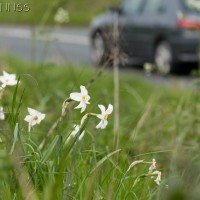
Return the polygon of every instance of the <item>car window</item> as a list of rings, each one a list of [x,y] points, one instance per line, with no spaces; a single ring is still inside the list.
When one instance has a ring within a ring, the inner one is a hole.
[[[199,15],[200,11],[200,0],[180,0],[181,4],[182,3],[184,11],[185,11],[189,13],[198,13]]]
[[[144,6],[143,11],[144,13],[153,14],[154,14],[165,11],[166,7],[165,6],[165,0],[146,0],[146,2]]]
[[[124,0],[121,5],[121,8],[123,13],[128,15],[132,15],[139,12],[141,8],[143,1],[144,0]]]

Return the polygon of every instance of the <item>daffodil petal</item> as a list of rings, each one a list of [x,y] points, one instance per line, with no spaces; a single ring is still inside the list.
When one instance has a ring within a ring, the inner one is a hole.
[[[102,114],[98,114],[97,117],[98,118],[102,120],[104,119],[104,116]]]
[[[38,114],[39,113],[35,110],[31,108],[28,108],[28,110],[29,114],[33,116]]]
[[[15,80],[11,81],[7,84],[11,86],[18,84],[17,83],[17,81]]]
[[[109,103],[108,109],[106,111],[107,114],[111,114],[113,111],[113,106],[110,104]]]
[[[83,95],[87,95],[88,93],[87,89],[85,88],[86,87],[81,85],[80,88],[82,96]]]
[[[75,106],[75,109],[79,109],[82,108],[84,103],[82,102],[80,102],[76,108]]]
[[[102,127],[103,121],[102,119],[100,122],[96,127],[96,129],[98,129]]]
[[[0,81],[3,82],[4,82],[4,77],[2,76],[0,76]]]
[[[103,122],[101,128],[102,129],[106,128],[106,127],[108,123],[108,121],[107,120],[103,120]]]
[[[86,107],[86,104],[84,102],[80,102],[80,104],[76,107],[74,108],[76,109],[80,109],[81,107],[81,113],[85,111]]]
[[[34,120],[30,121],[32,122],[29,122],[31,126],[33,126],[37,124],[38,123]]]
[[[41,114],[41,120],[43,120],[44,119],[46,115],[45,114]]]
[[[40,116],[36,116],[39,117],[35,120],[33,120],[37,123],[35,124],[41,124],[39,123],[43,120],[42,119]]]
[[[4,85],[3,83],[1,87],[4,89],[6,86],[5,82]]]
[[[89,104],[88,100],[89,101],[91,97],[88,95],[87,96],[87,101]]]
[[[79,93],[75,92],[77,93],[72,93],[70,94],[70,98],[75,101],[81,101],[81,93]]]
[[[2,113],[0,113],[0,120],[4,120],[5,119],[5,115]]]
[[[103,115],[104,112],[105,114],[105,106],[103,105],[98,105],[98,106],[100,109]]]
[[[4,76],[8,76],[9,74],[5,71],[3,69],[3,74]]]
[[[82,105],[81,113],[85,111],[86,107],[86,104],[84,102]]]
[[[25,121],[30,122],[32,120],[32,116],[31,115],[27,115],[24,119]]]

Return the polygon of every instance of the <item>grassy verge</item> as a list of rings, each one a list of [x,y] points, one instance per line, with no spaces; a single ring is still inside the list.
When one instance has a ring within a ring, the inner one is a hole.
[[[70,19],[69,25],[79,25],[83,26],[88,25],[94,16],[106,9],[109,4],[118,2],[114,0],[105,1],[107,0],[96,1],[95,3],[91,0],[70,0],[66,1],[62,0],[52,0],[46,1],[32,0],[24,1],[6,0],[2,0],[0,5],[1,5],[0,19],[0,23],[4,23],[25,24],[38,24],[42,23],[55,24],[53,19],[56,12],[59,7],[63,7],[69,11]],[[19,5],[19,10],[24,9],[20,12],[14,11],[14,3]],[[25,12],[26,8],[23,7],[26,3],[30,9],[28,12]],[[10,12],[6,11],[6,3],[10,5]]]
[[[50,64],[34,66],[13,58],[4,60],[4,64],[11,66],[5,69],[10,72],[15,73],[21,77],[19,87],[17,103],[24,88],[25,92],[22,101],[21,110],[19,114],[20,132],[25,141],[27,137],[27,125],[24,121],[24,117],[27,113],[27,107],[31,107],[46,113],[46,118],[44,122],[33,129],[29,146],[25,146],[26,154],[22,157],[25,168],[30,175],[32,184],[38,197],[33,199],[114,199],[155,199],[159,200],[164,199],[198,199],[199,195],[200,167],[199,144],[200,139],[199,114],[199,93],[193,88],[188,89],[156,87],[138,78],[131,73],[120,75],[120,133],[119,152],[113,152],[113,117],[109,118],[108,127],[104,130],[96,130],[97,119],[89,121],[84,138],[73,145],[72,151],[68,154],[64,162],[59,169],[60,159],[69,149],[62,149],[62,140],[72,128],[74,123],[78,123],[81,117],[78,110],[70,109],[68,116],[64,119],[43,151],[38,151],[38,146],[46,135],[53,122],[59,117],[63,100],[67,98],[72,91],[78,91],[80,85],[86,85],[95,74],[97,70],[89,68],[75,68],[71,66],[58,67]],[[10,161],[5,149],[9,147],[5,138],[9,138],[12,144],[12,133],[5,123],[1,123],[0,127],[2,140],[0,148],[0,199],[22,199],[23,194],[31,189],[22,190],[23,182],[20,178],[14,178],[12,171],[12,156]],[[88,91],[91,97],[91,104],[87,111],[99,112],[97,105],[101,103],[107,105],[113,102],[113,77],[111,71],[106,71],[92,86]],[[151,177],[145,177],[150,164],[139,165],[126,172],[130,164],[136,160],[144,160],[149,162],[155,157],[157,161],[157,167],[162,173],[161,185],[157,186]],[[8,110],[11,106],[14,89],[10,87],[6,92],[1,102]],[[14,167],[18,175],[27,174],[23,171],[16,170],[17,163]],[[51,145],[53,140],[58,141],[56,146]]]

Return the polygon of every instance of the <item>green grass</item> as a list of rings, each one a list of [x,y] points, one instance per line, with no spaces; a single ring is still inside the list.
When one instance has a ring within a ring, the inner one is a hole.
[[[79,110],[74,110],[74,104],[70,108],[67,116],[63,119],[43,150],[38,149],[39,144],[43,140],[54,121],[59,117],[62,103],[72,91],[78,91],[80,85],[86,85],[95,74],[97,70],[87,67],[80,68],[72,66],[56,66],[52,64],[39,65],[34,67],[30,64],[14,58],[1,58],[8,72],[16,73],[20,77],[20,81],[16,100],[12,101],[15,88],[7,88],[1,103],[7,111],[11,108],[12,102],[16,104],[15,109],[20,102],[20,98],[25,88],[19,115],[16,119],[19,124],[18,140],[12,156],[7,156],[13,141],[13,131],[15,124],[12,119],[9,126],[8,114],[6,121],[0,124],[0,136],[3,141],[0,146],[0,199],[22,199],[23,195],[29,193],[34,188],[31,199],[35,199],[34,194],[41,200],[70,199],[115,199],[166,200],[199,199],[200,166],[199,149],[200,135],[199,100],[198,84],[193,84],[190,88],[184,89],[176,86],[170,87],[156,86],[137,77],[132,73],[122,72],[120,76],[120,127],[119,152],[113,152],[113,114],[109,119],[109,124],[105,130],[96,130],[95,127],[99,120],[94,118],[90,119],[86,127],[86,134],[81,141],[74,143],[77,138],[72,141],[71,146],[64,147],[63,140],[69,133],[74,123],[79,123],[81,118]],[[108,70],[96,81],[89,90],[92,104],[87,107],[87,112],[99,113],[98,104],[113,104],[113,78],[112,71]],[[158,170],[162,171],[162,183],[158,187],[151,178],[143,175],[148,173],[149,164],[137,165],[124,175],[130,165],[133,161],[142,159],[149,162],[156,157]],[[27,115],[27,107],[32,107],[46,114],[46,118],[41,124],[34,127],[31,133],[31,140],[28,140],[27,125],[23,118]],[[27,182],[32,183],[27,186],[24,182],[28,176],[32,179]],[[133,184],[140,175],[140,182]],[[14,116],[14,111],[10,117]]]
[[[63,7],[69,11],[70,19],[70,23],[66,25],[76,25],[83,26],[88,25],[91,21],[93,17],[105,10],[108,5],[118,2],[118,0],[108,0],[110,1],[103,0],[94,2],[93,0],[66,0],[68,1],[60,0],[51,0],[47,1],[33,0],[24,1],[16,0],[18,1],[12,0],[2,0],[1,3],[2,7],[2,11],[0,13],[0,23],[27,24],[39,24],[41,23],[54,24],[53,18],[56,12],[59,7]],[[24,4],[28,3],[31,11],[25,12],[17,12],[13,11],[14,3],[19,3],[24,6]],[[5,3],[9,3],[11,8],[10,12],[6,12]]]

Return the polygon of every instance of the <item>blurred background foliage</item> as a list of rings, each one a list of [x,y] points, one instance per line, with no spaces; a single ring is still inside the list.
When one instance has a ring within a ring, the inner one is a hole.
[[[47,24],[53,24],[54,22],[53,18],[58,8],[61,7],[69,11],[70,19],[70,23],[67,25],[80,25],[78,26],[88,25],[94,16],[100,13],[105,10],[108,5],[118,3],[118,0],[103,0],[99,1],[89,0],[50,0],[46,1],[36,0],[1,0],[2,10],[5,9],[6,3],[10,4],[11,11],[9,12],[4,11],[0,12],[0,23],[25,24],[38,24],[42,23]],[[30,4],[30,11],[26,12],[21,12],[13,11],[14,4]]]

